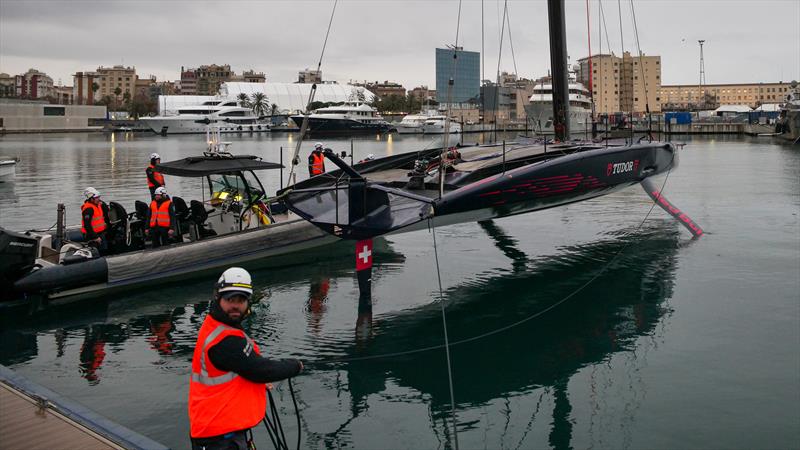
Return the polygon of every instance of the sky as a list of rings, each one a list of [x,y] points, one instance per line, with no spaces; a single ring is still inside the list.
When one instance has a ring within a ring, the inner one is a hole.
[[[205,64],[229,64],[236,73],[251,69],[265,73],[269,82],[295,82],[299,70],[317,67],[334,0],[239,0],[217,1],[187,0],[88,1],[76,0],[0,0],[0,72],[19,74],[33,67],[50,75],[56,84],[72,85],[72,73],[118,64],[135,67],[139,77],[154,75],[160,80],[179,80],[181,66],[194,67]],[[423,84],[435,88],[435,48],[456,43],[466,50],[483,51],[482,78],[495,79],[498,69],[532,79],[547,74],[550,67],[546,0],[510,0],[502,48],[500,37],[504,0],[338,0],[321,66],[324,80],[395,81],[409,89]],[[590,0],[592,53],[598,53],[601,34],[603,50],[639,52],[631,11],[632,2],[641,52],[662,57],[662,84],[690,84],[699,82],[700,54],[698,39],[704,39],[705,72],[707,84],[791,81],[800,77],[800,0],[602,0],[605,25],[599,20],[599,0]],[[566,0],[567,47],[571,62],[588,55],[586,0]]]

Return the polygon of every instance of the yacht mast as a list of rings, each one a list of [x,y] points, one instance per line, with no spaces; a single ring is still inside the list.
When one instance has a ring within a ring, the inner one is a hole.
[[[570,134],[569,125],[569,99],[568,76],[565,25],[565,0],[548,0],[548,9],[552,86],[553,112],[553,125],[556,139],[562,141],[568,138]]]

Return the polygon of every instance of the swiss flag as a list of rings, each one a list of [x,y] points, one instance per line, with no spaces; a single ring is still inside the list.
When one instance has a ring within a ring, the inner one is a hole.
[[[356,270],[360,271],[372,268],[372,255],[373,243],[372,239],[363,240],[357,241],[356,246]]]

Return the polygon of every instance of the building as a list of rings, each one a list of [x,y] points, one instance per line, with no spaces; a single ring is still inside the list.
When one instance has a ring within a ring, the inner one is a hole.
[[[16,96],[15,87],[15,77],[5,73],[0,73],[0,98],[7,98]]]
[[[121,65],[116,65],[112,67],[98,67],[96,72],[98,77],[97,81],[99,88],[95,93],[95,100],[101,99],[105,97],[110,97],[118,100],[124,97],[126,93],[130,96],[134,94],[137,77],[136,72],[134,67],[125,67]]]
[[[147,78],[137,78],[135,85],[133,97],[149,97],[150,95],[151,86],[156,85],[156,76],[152,75]]]
[[[297,83],[308,83],[306,84],[315,83],[322,83],[322,74],[321,70],[309,70],[307,67],[305,70],[298,73],[298,79]]]
[[[74,90],[72,86],[56,86],[53,88],[54,92],[53,98],[54,96],[58,104],[65,105],[69,105],[73,104],[74,100]]]
[[[480,93],[480,52],[465,51],[461,47],[443,49],[435,48],[437,102],[442,103],[459,103],[478,102]],[[453,80],[452,90],[449,92],[448,86],[451,79]]]
[[[410,95],[422,103],[425,103],[431,101],[435,101],[436,97],[436,91],[428,89],[428,86],[420,86],[408,91],[409,96]]]
[[[29,69],[26,73],[15,76],[15,97],[24,98],[36,99],[53,97],[53,81],[51,77],[35,69]]]
[[[595,110],[599,113],[631,112],[636,113],[646,112],[648,105],[651,112],[657,112],[661,110],[661,56],[633,56],[628,52],[624,52],[621,58],[612,53],[595,55],[591,57],[592,66],[590,71],[588,57],[579,60],[575,67],[576,79],[588,89],[590,88],[590,72],[591,74],[591,91],[595,104]]]
[[[247,70],[249,71],[244,71],[241,77],[243,82],[254,83],[266,83],[266,78],[265,74],[261,72],[257,73],[253,70]]]
[[[98,95],[99,85],[99,74],[95,72],[76,72],[73,76],[73,104],[82,105],[92,105],[99,99]]]
[[[40,103],[31,102],[29,103],[0,103],[0,132],[16,132],[79,131],[100,130],[101,126],[90,126],[90,119],[104,119],[106,115],[106,106],[51,105]]]
[[[180,95],[197,95],[197,76],[194,69],[185,70],[183,66],[181,68],[181,77],[178,88]]]
[[[231,70],[230,65],[220,65],[212,64],[201,66],[194,70],[196,77],[196,95],[216,95],[219,91],[220,86],[225,82],[232,80],[234,74]]]
[[[790,83],[779,82],[775,83],[755,83],[699,85],[665,85],[661,87],[660,96],[663,110],[687,110],[696,109],[707,110],[714,109],[722,105],[747,105],[752,108],[765,104],[777,104],[785,102],[786,97],[791,91]]]
[[[376,82],[366,82],[360,83],[351,81],[349,84],[366,88],[380,98],[384,98],[393,95],[401,97],[406,97],[406,89],[398,83],[386,81],[382,82],[374,81]]]

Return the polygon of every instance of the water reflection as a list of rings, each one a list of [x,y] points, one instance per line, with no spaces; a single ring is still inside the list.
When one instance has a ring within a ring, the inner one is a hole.
[[[612,353],[632,350],[634,340],[652,334],[660,320],[669,310],[667,303],[672,294],[680,233],[674,224],[664,223],[629,237],[609,239],[578,247],[567,247],[556,255],[531,259],[514,247],[514,241],[492,222],[481,226],[513,262],[511,270],[477,277],[446,290],[448,304],[447,317],[451,342],[464,341],[452,348],[457,408],[461,410],[481,409],[494,401],[545,387],[551,402],[549,444],[555,448],[571,448],[573,421],[568,385],[571,376],[584,367],[607,361]],[[354,417],[364,414],[369,408],[369,397],[374,394],[387,395],[387,380],[421,393],[429,404],[432,424],[445,446],[452,445],[446,424],[450,409],[444,350],[439,350],[361,361],[308,364],[320,371],[340,369],[347,373],[347,384],[339,394],[350,394],[350,416],[342,422],[341,431]],[[381,318],[381,328],[372,330],[367,346],[362,341],[341,350],[346,356],[355,358],[406,351],[441,344],[441,318],[438,305],[433,304]],[[339,440],[338,432],[322,433],[310,431],[309,441],[344,446],[348,439]],[[550,308],[555,307],[539,318],[495,334],[491,332]],[[645,386],[635,380],[628,380],[634,403],[644,397]],[[479,425],[474,421],[460,420],[459,431],[469,431]],[[631,351],[630,371],[635,372],[641,356]],[[606,263],[621,250],[621,255],[602,271]],[[596,280],[586,288],[575,292],[595,276]],[[470,339],[485,333],[490,335],[477,340]]]

